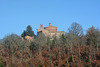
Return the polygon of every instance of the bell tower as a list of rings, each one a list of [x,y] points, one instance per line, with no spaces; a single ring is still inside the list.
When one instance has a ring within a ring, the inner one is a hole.
[[[43,24],[40,24],[40,28],[43,28]]]

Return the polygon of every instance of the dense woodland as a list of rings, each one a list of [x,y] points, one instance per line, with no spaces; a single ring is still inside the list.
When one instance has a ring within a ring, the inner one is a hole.
[[[68,28],[68,29],[65,35],[61,35],[59,39],[56,38],[56,37],[51,40],[49,37],[45,37],[43,34],[37,35],[34,34],[34,31],[32,31],[32,27],[30,25],[28,26],[27,27],[21,35],[21,36],[16,35],[18,34],[13,34],[6,36],[1,40],[0,41],[0,67],[100,67],[100,30],[97,28],[96,28],[93,26],[87,29],[86,34],[83,34],[83,30],[81,25],[75,22]],[[25,39],[25,36],[29,36],[34,37],[32,42]]]

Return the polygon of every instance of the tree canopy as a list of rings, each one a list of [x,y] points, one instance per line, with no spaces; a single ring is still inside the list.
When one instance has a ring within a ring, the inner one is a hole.
[[[100,33],[98,29],[94,29],[96,28],[93,26],[87,30],[86,38],[87,40],[87,45],[91,45],[91,44],[96,46],[97,43],[100,36]]]
[[[83,30],[81,25],[75,22],[71,24],[71,28],[70,26],[68,30],[71,35],[76,36],[82,36],[83,32]]]
[[[25,36],[29,36],[34,37],[32,36],[36,37],[36,35],[35,35],[33,30],[32,32],[32,28],[29,24],[26,29],[26,31],[25,29],[21,35],[21,37],[25,38]]]

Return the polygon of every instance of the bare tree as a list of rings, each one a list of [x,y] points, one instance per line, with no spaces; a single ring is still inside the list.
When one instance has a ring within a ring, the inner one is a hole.
[[[81,25],[75,22],[73,24],[72,22],[70,29],[69,27],[68,32],[70,35],[71,42],[70,40],[71,44],[71,53],[72,53],[74,53],[72,51],[72,46],[73,48],[72,44],[77,44],[78,45],[79,53],[79,60],[80,58],[80,39],[79,39],[83,34],[83,30]],[[73,54],[72,55],[73,58]]]
[[[5,37],[4,40],[4,44],[6,48],[7,46],[8,50],[9,48],[12,55],[11,58],[12,56],[12,66],[14,66],[15,59],[14,58],[14,52],[18,49],[18,45],[19,47],[21,43],[21,38],[17,35],[16,34],[12,34],[10,35]]]
[[[38,44],[39,55],[40,57],[39,58],[41,62],[42,56],[42,47],[45,46],[45,45],[47,41],[47,40],[46,36],[42,33],[38,35],[35,40],[36,42],[36,44]],[[44,63],[43,60],[42,63]]]
[[[95,29],[95,27],[93,25],[92,27],[88,29],[86,35],[87,45],[91,46],[90,47],[90,59],[89,57],[90,61],[90,65],[91,65],[91,61],[96,59],[92,58],[94,57],[96,53],[94,52],[97,52],[93,49],[96,48],[98,52],[98,48],[99,38],[99,30]],[[93,51],[92,52],[92,50],[93,50]]]
[[[76,36],[82,36],[83,34],[83,30],[80,24],[79,24],[75,22],[73,23],[72,23],[70,28],[68,30],[70,34],[71,32],[71,35]]]
[[[100,33],[98,29],[94,29],[96,28],[93,26],[87,30],[86,38],[87,40],[87,45],[91,45],[91,41],[92,42],[92,46],[97,47],[97,51],[98,50],[98,46]]]

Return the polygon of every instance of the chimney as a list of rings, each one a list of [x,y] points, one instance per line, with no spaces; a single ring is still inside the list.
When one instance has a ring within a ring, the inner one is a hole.
[[[43,28],[43,24],[40,24],[40,28]]]
[[[52,26],[50,22],[49,25],[50,26]]]

